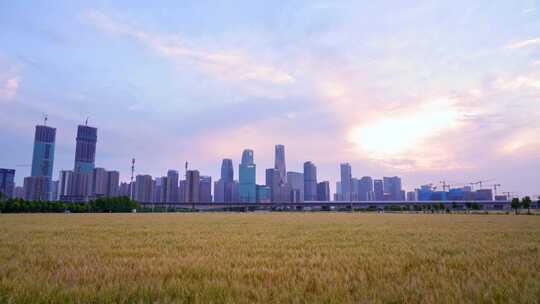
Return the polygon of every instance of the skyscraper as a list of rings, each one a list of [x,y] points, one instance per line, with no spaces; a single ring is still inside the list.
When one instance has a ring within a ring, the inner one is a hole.
[[[34,143],[31,176],[42,176],[52,178],[52,175],[54,160],[55,143],[56,129],[51,127],[39,125],[36,126]]]
[[[154,182],[151,175],[137,175],[135,183],[135,201],[142,202],[153,202]]]
[[[120,173],[117,171],[107,171],[107,185],[106,196],[109,197],[115,197],[119,196],[119,181]]]
[[[95,158],[97,138],[97,128],[92,127],[85,125],[79,125],[77,130],[76,145],[75,160],[74,171],[77,172],[87,173],[91,173],[95,167]]]
[[[324,181],[317,184],[317,200],[320,201],[330,201],[330,185],[328,181]]]
[[[315,165],[310,161],[304,163],[303,168],[304,166],[304,201],[317,201],[317,169]]]
[[[401,201],[402,199],[401,190],[402,192],[401,185],[401,180],[399,177],[395,176],[393,177],[383,177],[383,186],[384,192],[386,197],[388,197],[388,200],[395,201]]]
[[[24,192],[24,200],[35,200],[46,201],[50,200],[51,190],[51,179],[46,176],[33,176],[24,178],[24,186],[23,184]]]
[[[217,202],[233,202],[233,191],[234,175],[233,164],[231,159],[223,159],[221,166],[221,173],[220,180],[214,183],[214,200]]]
[[[169,170],[167,173],[167,177],[166,182],[164,186],[165,188],[165,197],[161,199],[167,202],[178,202],[179,200],[179,187],[178,189],[179,181],[179,175],[178,171],[174,170]]]
[[[107,171],[103,168],[94,168],[92,173],[91,186],[92,184],[91,190],[91,194],[89,194],[93,197],[102,197],[106,196],[107,190]]]
[[[383,201],[384,199],[384,192],[383,181],[379,179],[377,179],[373,181],[374,191],[374,200],[377,201]]]
[[[340,165],[341,185],[341,200],[344,201],[349,201],[351,200],[352,184],[351,186],[352,172],[351,167],[349,163],[343,163]]]
[[[2,193],[3,197],[6,198],[12,198],[14,197],[14,193],[15,183],[14,185],[15,170],[13,169],[6,169],[0,168],[0,193]]]
[[[360,179],[359,184],[359,200],[362,201],[368,201],[373,200],[373,181],[371,177],[369,176],[365,176]]]
[[[212,178],[209,176],[200,176],[199,187],[199,202],[208,203],[212,202],[212,194],[211,190],[212,184]]]
[[[186,173],[186,179],[184,187],[186,188],[184,189],[185,195],[185,202],[192,203],[200,202],[199,201],[199,195],[200,179],[200,175],[198,170],[188,170]]]
[[[256,166],[254,163],[253,154],[253,150],[245,149],[242,154],[242,160],[239,166],[239,186],[240,202],[256,203]]]
[[[274,168],[266,169],[266,184],[270,189],[270,198],[272,202],[289,202],[291,197],[290,194],[291,188],[290,190],[289,184],[282,182],[281,174],[278,169]]]
[[[280,183],[287,183],[286,169],[285,154],[285,147],[282,145],[276,145],[275,148],[275,164],[274,168],[278,170],[280,179]]]
[[[221,175],[220,177],[223,181],[228,182],[232,182],[234,179],[234,172],[232,159],[224,159],[222,160],[221,171]]]
[[[291,201],[296,202],[303,202],[304,200],[304,174],[299,172],[287,172],[287,180],[291,190],[291,191],[295,193],[291,195]]]

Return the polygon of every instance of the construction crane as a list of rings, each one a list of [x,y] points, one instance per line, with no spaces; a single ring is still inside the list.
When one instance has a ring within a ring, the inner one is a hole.
[[[482,184],[487,182],[494,181],[494,179],[487,179],[489,180],[484,180],[473,182],[470,183],[470,184],[473,188],[476,185],[480,185],[480,189],[482,189],[483,185],[482,187]]]
[[[501,188],[501,184],[494,184],[490,186],[493,187],[495,197],[497,194],[497,190],[500,186]]]
[[[443,191],[446,191],[447,187],[449,190],[451,186],[450,184],[446,184],[448,183],[444,180],[439,182],[442,184]]]
[[[503,193],[507,198],[508,201],[511,197],[515,197],[517,193],[515,192],[503,192]]]

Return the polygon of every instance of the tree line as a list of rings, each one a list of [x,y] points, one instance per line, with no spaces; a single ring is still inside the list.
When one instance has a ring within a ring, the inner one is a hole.
[[[532,200],[529,196],[525,196],[523,199],[515,198],[512,199],[511,204],[512,209],[514,209],[515,213],[515,214],[519,214],[521,209],[527,209],[527,214],[530,214],[530,209],[532,204]],[[537,203],[537,204],[540,208],[540,199]]]
[[[0,213],[44,213],[67,212],[79,213],[100,212],[129,212],[140,207],[137,202],[131,200],[127,197],[99,198],[88,202],[75,202],[53,201],[32,201],[20,199],[2,199],[0,194]]]

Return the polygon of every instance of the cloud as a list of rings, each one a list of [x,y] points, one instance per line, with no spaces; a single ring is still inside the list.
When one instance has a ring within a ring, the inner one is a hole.
[[[20,79],[19,81],[19,76],[4,76],[0,75],[0,101],[8,101],[13,99],[17,95]]]
[[[507,46],[507,48],[512,49],[518,49],[525,48],[533,46],[540,44],[540,38],[532,38],[530,39],[514,43],[511,44]]]
[[[122,23],[98,11],[92,11],[84,15],[84,19],[103,31],[132,38],[157,52],[161,55],[176,61],[180,65],[189,64],[204,72],[222,80],[237,82],[249,81],[281,85],[294,83],[295,79],[291,74],[270,64],[263,64],[261,60],[248,55],[236,49],[225,49],[213,50],[204,46],[199,46],[180,35],[164,34],[146,31],[126,23]]]
[[[528,88],[533,89],[540,89],[540,77],[530,76],[521,76],[511,79],[506,79],[500,78],[495,81],[495,85],[498,89],[505,90],[509,90],[524,89]]]

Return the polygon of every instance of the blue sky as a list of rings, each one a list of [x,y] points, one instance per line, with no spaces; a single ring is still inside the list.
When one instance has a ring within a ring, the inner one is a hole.
[[[437,183],[443,179],[456,183],[495,178],[504,190],[536,195],[540,190],[540,127],[540,6],[538,1],[379,1],[370,4],[357,1],[164,1],[151,4],[141,1],[2,1],[0,5],[0,167],[16,167],[18,182],[28,173],[31,160],[33,126],[47,113],[50,124],[58,128],[55,171],[73,168],[75,127],[86,119],[100,130],[96,165],[121,171],[124,180],[128,177],[129,159],[137,157],[137,172],[161,176],[169,169],[181,169],[186,159],[203,173],[217,177],[221,158],[233,158],[236,167],[244,148],[254,148],[259,182],[263,183],[264,168],[273,166],[273,144],[285,144],[288,170],[301,170],[303,161],[312,160],[319,166],[320,178],[335,182],[339,174],[339,162],[350,161],[355,176],[401,175],[408,190],[424,183]]]

